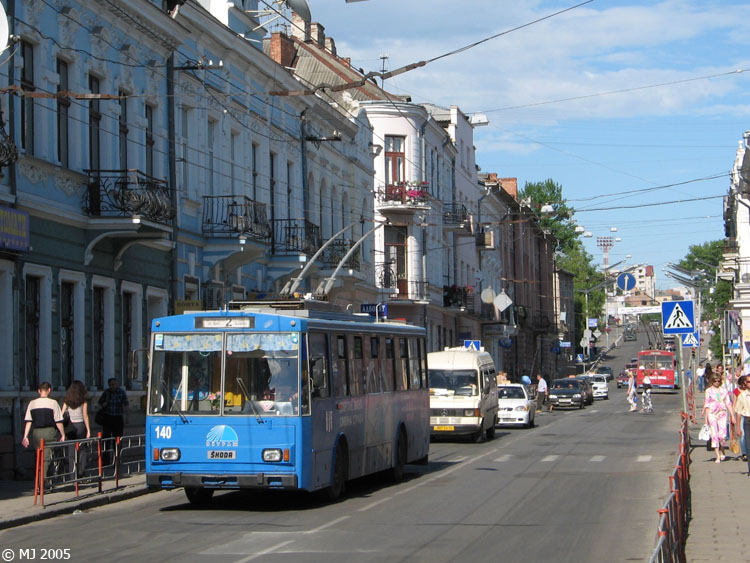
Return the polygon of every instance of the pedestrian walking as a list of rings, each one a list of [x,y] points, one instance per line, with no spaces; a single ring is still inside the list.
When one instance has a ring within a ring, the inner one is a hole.
[[[127,408],[129,404],[126,392],[118,386],[117,380],[111,377],[108,381],[108,389],[103,392],[98,402],[104,415],[103,430],[102,434],[103,438],[122,437],[124,430],[124,426],[128,421],[128,417]]]
[[[647,374],[643,378],[642,385],[643,389],[642,396],[642,407],[641,412],[648,413],[653,413],[653,406],[651,396],[651,392],[652,386],[650,378]]]
[[[733,407],[735,415],[735,427],[739,435],[741,432],[741,447],[742,459],[748,463],[748,476],[750,476],[750,462],[747,455],[750,450],[750,391],[748,383],[749,379],[748,376],[741,376],[738,380],[738,384],[739,392],[735,399]]]
[[[537,412],[542,412],[545,402],[547,402],[548,390],[548,385],[544,377],[540,373],[537,376],[537,391],[536,400]]]
[[[84,384],[76,379],[69,387],[63,400],[62,414],[69,413],[70,427],[66,437],[70,440],[79,440],[91,438],[90,424],[88,410],[88,393]],[[79,446],[77,467],[78,471],[78,477],[82,475],[88,463],[89,446],[84,444]],[[72,474],[76,457],[76,448],[72,446],[68,449],[67,456],[69,461],[68,472]]]
[[[21,443],[23,447],[28,448],[30,443],[29,436],[35,448],[39,448],[43,439],[46,444],[56,442],[59,434],[61,440],[65,440],[65,433],[62,414],[59,404],[55,400],[48,398],[51,391],[51,384],[45,381],[40,384],[38,390],[39,398],[32,400],[29,404],[24,418],[25,422],[24,435]],[[51,460],[51,450],[45,447],[43,476],[47,477]]]
[[[713,373],[710,382],[710,387],[706,389],[702,415],[705,419],[709,427],[711,436],[711,445],[716,454],[716,458],[715,462],[718,463],[725,460],[724,448],[727,435],[727,421],[734,422],[734,412],[728,391],[723,385],[723,379],[718,372]]]
[[[634,370],[629,370],[628,375],[628,386],[626,398],[630,406],[630,412],[633,412],[637,410],[637,388],[635,374]]]

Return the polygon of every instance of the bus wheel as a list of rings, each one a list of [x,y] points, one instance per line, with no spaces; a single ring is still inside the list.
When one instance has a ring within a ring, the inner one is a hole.
[[[407,459],[407,444],[405,432],[401,430],[398,437],[394,453],[395,457],[393,466],[390,470],[390,477],[393,482],[399,482],[403,480],[404,473],[404,469]]]
[[[492,440],[495,438],[496,430],[497,417],[494,417],[491,425],[486,431],[486,436],[487,440]]]
[[[214,490],[210,489],[194,487],[186,487],[185,490],[186,497],[191,504],[196,507],[206,507],[210,502],[214,494]]]
[[[325,497],[330,501],[336,501],[341,497],[345,490],[348,477],[348,453],[345,446],[340,444],[337,448],[336,456],[334,461],[333,478],[332,484],[324,490]]]

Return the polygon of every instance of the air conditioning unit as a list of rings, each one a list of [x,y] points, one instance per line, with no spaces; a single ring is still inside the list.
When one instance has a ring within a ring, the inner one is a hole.
[[[204,292],[203,296],[204,306],[204,310],[214,310],[219,309],[225,304],[224,293],[224,287],[220,284],[205,284],[203,288]]]
[[[476,244],[477,248],[484,249],[494,249],[494,231],[489,231],[480,232],[476,236]]]

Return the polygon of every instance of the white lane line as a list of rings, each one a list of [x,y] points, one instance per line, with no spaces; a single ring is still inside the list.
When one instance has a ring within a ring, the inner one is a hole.
[[[511,454],[506,454],[494,460],[496,462],[504,462],[509,460],[513,457],[512,456]]]
[[[358,512],[363,512],[368,510],[384,502],[386,502],[392,499],[392,497],[387,497],[369,504],[363,507],[358,509]]]
[[[649,462],[652,460],[652,456],[650,455],[640,455],[636,460],[636,462]]]
[[[602,455],[594,455],[596,456],[592,456],[589,461],[592,462],[601,462],[605,460],[606,458],[606,456]]]
[[[349,516],[343,516],[338,518],[311,530],[307,530],[302,533],[307,535],[312,534],[325,529],[329,527],[333,526],[349,518]]]
[[[595,414],[599,412],[599,410],[597,409],[593,410],[590,410],[589,413],[591,414]]]
[[[235,561],[235,563],[245,563],[252,560],[257,558],[274,552],[289,544],[294,542],[296,540],[288,540],[267,549],[246,557],[239,560]]]
[[[539,460],[542,462],[550,462],[554,461],[560,457],[559,455],[549,455]]]

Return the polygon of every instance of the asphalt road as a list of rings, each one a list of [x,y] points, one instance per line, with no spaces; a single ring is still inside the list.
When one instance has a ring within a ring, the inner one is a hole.
[[[536,429],[501,429],[495,440],[478,444],[444,441],[432,443],[428,466],[409,466],[406,481],[396,485],[375,477],[351,483],[347,496],[336,504],[327,504],[307,494],[228,492],[217,494],[210,509],[193,510],[181,491],[161,492],[84,512],[0,532],[0,548],[70,548],[71,561],[297,561],[311,562],[392,561],[596,561],[647,561],[654,544],[658,510],[666,498],[668,478],[677,453],[680,395],[655,393],[655,414],[628,413],[624,390],[617,390],[614,381],[610,383],[610,399],[581,410],[555,411],[538,416]],[[634,352],[632,342],[608,362],[617,373]]]

